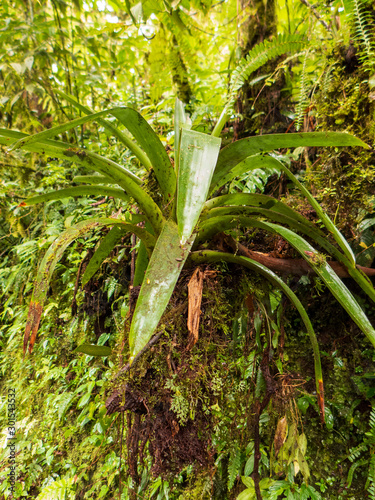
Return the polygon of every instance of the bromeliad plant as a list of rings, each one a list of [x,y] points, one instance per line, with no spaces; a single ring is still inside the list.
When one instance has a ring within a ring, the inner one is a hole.
[[[39,267],[30,306],[24,338],[24,351],[33,349],[50,279],[56,264],[69,244],[86,233],[102,226],[112,226],[86,268],[82,281],[86,283],[97,270],[119,240],[127,232],[135,234],[141,241],[137,259],[134,285],[142,285],[129,332],[130,365],[150,341],[167,306],[181,272],[186,262],[198,265],[204,262],[226,261],[242,265],[262,275],[287,295],[299,312],[310,337],[315,361],[316,387],[321,414],[324,419],[323,380],[317,339],[307,313],[293,291],[271,270],[250,258],[204,249],[203,245],[217,233],[233,228],[260,228],[283,237],[299,252],[375,347],[375,331],[360,306],[323,256],[300,235],[305,235],[345,267],[350,275],[371,299],[375,300],[375,292],[369,279],[356,267],[355,258],[347,242],[313,197],[284,164],[274,157],[267,154],[278,148],[292,148],[304,146],[367,146],[360,140],[346,133],[307,133],[267,135],[242,139],[221,149],[220,134],[225,122],[223,117],[210,136],[191,129],[186,118],[182,104],[177,100],[175,111],[175,160],[173,164],[157,135],[142,116],[135,109],[119,107],[96,113],[78,103],[71,96],[59,93],[85,115],[73,121],[33,135],[0,129],[0,143],[7,145],[13,150],[19,149],[72,161],[88,169],[92,174],[73,179],[86,184],[29,198],[24,203],[28,205],[69,196],[92,195],[109,195],[126,203],[132,198],[139,208],[137,216],[128,214],[126,218],[93,218],[80,223],[61,234],[47,251]],[[264,167],[275,167],[286,174],[289,178],[304,194],[335,241],[336,247],[331,243],[323,231],[285,204],[271,197],[259,194],[234,194],[215,196],[219,188],[231,180],[249,171]],[[141,179],[119,164],[97,154],[54,139],[59,134],[94,120],[125,145],[148,171],[153,171],[158,185],[153,193],[146,192]],[[112,123],[104,118],[110,114],[131,133],[137,143]],[[100,347],[90,346],[90,354],[105,354]]]

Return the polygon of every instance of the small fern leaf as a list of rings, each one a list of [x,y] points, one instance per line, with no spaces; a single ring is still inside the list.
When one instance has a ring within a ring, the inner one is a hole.
[[[230,491],[233,487],[238,475],[240,475],[242,467],[242,454],[240,449],[238,448],[232,450],[228,467],[228,490]]]
[[[372,500],[375,500],[375,457],[374,454],[371,458],[369,466],[368,479],[369,483],[368,490],[370,496],[368,497]]]
[[[351,467],[350,467],[347,478],[347,487],[348,489],[351,485],[353,478],[355,470],[359,467],[366,465],[367,461],[367,459],[364,459],[356,461]]]
[[[309,52],[307,49],[304,57],[301,76],[300,80],[299,91],[299,97],[296,109],[296,119],[295,121],[296,131],[300,130],[304,117],[306,108],[308,104],[308,81],[306,69]]]
[[[226,106],[229,109],[234,103],[237,93],[241,88],[250,75],[270,60],[280,56],[288,52],[294,52],[299,51],[306,47],[307,43],[307,40],[298,35],[280,35],[272,41],[265,41],[256,45],[247,55],[246,58],[243,58],[232,74],[232,80],[228,100]]]
[[[354,25],[355,33],[355,39],[360,43],[361,49],[358,57],[366,69],[370,70],[375,67],[375,40],[373,35],[375,27],[372,19],[365,7],[366,3],[364,0],[351,0],[350,7],[349,17]]]
[[[52,500],[50,499],[59,500],[66,500],[72,498],[72,494],[73,478],[67,478],[69,479],[62,478],[64,479],[57,480],[52,483],[43,489],[38,496],[36,500]]]

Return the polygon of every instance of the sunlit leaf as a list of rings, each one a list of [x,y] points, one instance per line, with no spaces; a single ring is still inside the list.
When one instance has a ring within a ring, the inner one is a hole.
[[[177,206],[176,211],[178,227],[182,245],[189,238],[198,220],[203,207],[206,200],[211,179],[216,163],[221,143],[220,139],[191,130],[181,129],[181,140],[179,152],[179,165],[177,195]]]
[[[92,356],[108,356],[112,354],[112,349],[106,346],[102,346],[89,344],[87,343],[83,343],[74,350],[73,352],[77,352],[86,354]]]
[[[186,241],[184,245],[180,245],[180,239],[177,225],[171,221],[167,221],[157,241],[149,262],[138,299],[132,321],[129,335],[130,353],[130,363],[145,346],[152,336],[167,306],[176,284],[193,242],[193,238]]]

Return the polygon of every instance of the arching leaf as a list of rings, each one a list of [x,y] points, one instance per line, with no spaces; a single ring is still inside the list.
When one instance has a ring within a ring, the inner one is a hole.
[[[86,268],[81,280],[82,286],[84,286],[98,270],[105,259],[109,256],[113,249],[121,239],[129,230],[120,226],[114,226],[110,231],[101,241],[93,256],[91,258]]]
[[[26,150],[63,159],[72,161],[85,167],[90,170],[94,170],[105,176],[110,178],[136,200],[153,227],[156,233],[160,233],[164,219],[160,209],[150,196],[144,191],[140,185],[142,182],[139,178],[120,165],[113,161],[91,152],[77,148],[71,148],[69,145],[62,142],[47,139],[40,144],[30,143],[23,147]],[[0,129],[0,142],[5,140],[9,144],[14,144],[15,140],[12,133],[12,137],[8,137],[8,134],[1,137],[4,129]],[[22,138],[30,137],[22,133]]]
[[[182,245],[189,238],[198,220],[207,197],[209,186],[216,163],[220,148],[221,140],[205,134],[190,130],[182,129],[181,133],[179,153],[179,164],[176,213],[178,228]]]
[[[162,193],[167,202],[171,201],[174,195],[176,187],[176,176],[173,167],[167,154],[157,135],[148,124],[146,120],[136,111],[131,108],[124,108],[118,107],[81,117],[66,123],[20,139],[12,145],[11,150],[22,148],[54,137],[73,128],[98,119],[103,117],[109,114],[115,116],[132,134],[141,145],[148,155],[150,159]]]
[[[281,148],[311,147],[318,146],[326,147],[331,146],[355,146],[368,147],[363,141],[347,133],[335,132],[308,132],[306,133],[277,134],[249,137],[235,142],[227,146],[221,150],[211,184],[210,191],[211,192],[217,189],[222,185],[221,180],[229,174],[230,170],[248,157],[261,153],[266,153]]]
[[[33,196],[26,199],[23,203],[26,205],[32,205],[53,200],[59,200],[70,197],[75,197],[88,195],[97,196],[107,196],[119,199],[128,203],[130,201],[130,197],[125,194],[123,190],[109,187],[85,186],[81,186],[77,187],[74,187],[62,189],[40,195]]]
[[[152,248],[156,239],[145,230],[137,226],[118,219],[90,219],[79,223],[63,232],[52,244],[47,251],[39,266],[29,309],[26,327],[24,337],[24,355],[29,344],[29,353],[31,353],[35,342],[44,304],[47,294],[50,280],[56,265],[61,258],[65,250],[74,240],[90,231],[98,228],[102,226],[114,225],[118,225],[142,238],[146,245]]]
[[[318,397],[318,401],[322,419],[324,420],[324,400],[323,377],[320,358],[320,354],[318,342],[310,320],[306,311],[298,298],[294,293],[277,275],[261,264],[249,258],[235,255],[227,253],[208,250],[191,253],[190,258],[195,264],[199,264],[207,262],[215,262],[224,261],[239,264],[261,274],[274,285],[282,290],[299,312],[309,335],[314,357],[315,375],[316,388]]]
[[[167,221],[157,241],[149,262],[137,302],[132,321],[129,334],[130,356],[129,362],[131,363],[136,355],[144,348],[152,336],[167,306],[190,250],[194,238],[187,240],[184,245],[180,245],[180,238],[178,229],[176,224],[171,221]]]

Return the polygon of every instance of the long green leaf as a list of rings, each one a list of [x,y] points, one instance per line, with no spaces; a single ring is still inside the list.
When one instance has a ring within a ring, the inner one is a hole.
[[[299,181],[292,173],[287,167],[277,160],[274,160],[279,164],[279,168],[287,175],[300,190],[307,199],[313,208],[314,208],[326,227],[333,236],[335,240],[340,247],[350,263],[354,269],[355,263],[355,256],[348,243],[341,233],[336,227],[318,203],[311,194]]]
[[[109,114],[115,116],[132,134],[141,145],[150,159],[162,193],[166,201],[171,201],[174,195],[176,187],[176,176],[173,167],[167,154],[157,135],[148,124],[146,120],[136,111],[131,108],[124,108],[118,107],[81,117],[66,123],[27,137],[21,139],[12,145],[11,151],[20,148],[49,139],[78,126],[105,116]]]
[[[164,218],[159,207],[145,191],[140,186],[141,181],[133,174],[111,160],[102,157],[94,153],[76,148],[70,148],[68,144],[47,139],[40,144],[28,144],[23,148],[28,151],[72,161],[78,164],[82,165],[90,170],[94,170],[107,177],[110,177],[113,181],[124,189],[128,194],[134,198],[141,208],[152,225],[156,233],[160,232],[163,225]],[[14,143],[14,137],[6,139]],[[0,136],[4,131],[0,130]],[[21,137],[26,137],[23,133]]]
[[[275,159],[268,155],[264,155],[258,154],[259,155],[250,156],[246,158],[237,165],[230,170],[225,176],[220,179],[220,183],[216,186],[218,188],[224,185],[247,172],[257,169],[273,169],[277,168],[274,163]]]
[[[364,312],[350,292],[344,284],[329,265],[320,258],[319,253],[301,237],[288,229],[268,222],[263,222],[257,227],[262,227],[278,234],[292,245],[310,265],[327,286],[331,292],[353,320],[365,334],[375,348],[375,331]]]
[[[128,232],[128,228],[123,228],[120,226],[114,226],[110,231],[100,242],[99,246],[96,250],[94,254],[91,258],[88,264],[82,277],[81,282],[82,286],[84,286],[98,270],[103,262],[110,254],[114,248],[124,235]]]
[[[265,195],[244,193],[235,193],[237,194],[226,195],[214,198],[206,202],[201,218],[200,233],[196,240],[196,244],[212,236],[217,233],[214,221],[209,222],[208,217],[214,215],[213,209],[222,206],[240,206],[251,205],[259,207],[263,210],[269,210],[283,214],[303,225],[311,228],[311,232],[310,236],[321,246],[327,250],[331,255],[346,267],[350,275],[374,302],[375,300],[375,291],[373,285],[366,275],[359,269],[354,266],[347,256],[331,245],[328,240],[324,240],[324,234],[310,222],[301,215],[283,203],[275,199]],[[306,189],[311,204],[317,210],[319,215],[323,220],[326,216],[320,207],[308,191]],[[306,234],[305,230],[297,225],[293,225],[289,222],[285,221],[289,226]],[[277,220],[275,216],[262,212],[269,218]],[[216,225],[221,228],[221,222],[217,219]],[[229,226],[236,227],[236,223]],[[338,231],[334,226],[333,231]],[[340,237],[336,236],[336,242]]]
[[[205,250],[191,253],[189,259],[197,265],[202,263],[224,261],[241,265],[257,272],[262,275],[269,281],[282,290],[299,312],[309,335],[314,357],[315,373],[315,380],[319,406],[323,420],[324,420],[324,401],[323,378],[318,341],[310,320],[306,311],[298,298],[290,288],[273,272],[261,264],[249,258],[215,251]]]
[[[67,160],[71,157],[77,156],[74,161],[78,162],[91,157],[105,160],[108,165],[112,166],[115,171],[119,172],[132,180],[141,186],[142,180],[130,171],[112,160],[108,159],[84,149],[75,148],[70,144],[60,141],[46,139],[41,141],[39,146],[29,145],[22,148],[27,151],[36,152],[45,155],[55,156],[62,159]],[[30,135],[6,129],[0,129],[0,144],[11,146],[14,146],[17,141],[24,138],[33,137]],[[78,157],[75,153],[79,153]]]
[[[227,146],[221,150],[210,188],[210,193],[220,187],[222,178],[228,174],[230,170],[248,157],[261,153],[266,153],[281,148],[288,148],[322,146],[322,147],[333,146],[359,146],[367,148],[369,147],[359,139],[349,134],[338,132],[315,132],[311,133],[273,134],[246,138],[235,142]]]
[[[142,149],[126,135],[121,131],[112,123],[102,118],[100,118],[96,121],[121,141],[125,146],[129,148],[145,167],[148,171],[152,166],[151,161]],[[81,104],[72,96],[61,91],[62,90],[55,89],[55,92],[82,112],[87,115],[95,114],[92,110],[85,106]]]
[[[47,251],[39,266],[30,304],[24,338],[24,354],[29,343],[29,351],[31,354],[36,337],[40,321],[44,303],[46,299],[50,280],[56,265],[61,258],[66,248],[76,239],[90,231],[98,228],[102,226],[114,225],[118,225],[135,234],[142,239],[149,248],[153,247],[155,243],[155,238],[145,230],[137,226],[122,220],[106,218],[100,219],[95,218],[81,222],[63,232],[51,245]]]
[[[102,175],[78,175],[80,176],[75,176],[72,180],[72,182],[77,183],[84,183],[97,185],[98,184],[114,184],[113,180],[110,178],[106,176]]]
[[[176,212],[178,228],[182,245],[189,238],[198,220],[203,207],[206,200],[210,183],[220,149],[221,139],[217,138],[191,130],[182,129],[181,133],[179,153],[179,164],[178,179]]]
[[[120,199],[128,203],[130,200],[129,196],[126,195],[123,190],[115,188],[108,187],[86,186],[81,186],[77,187],[74,187],[62,189],[44,194],[42,195],[38,195],[28,198],[23,202],[27,205],[32,205],[53,200],[59,200],[70,197],[76,197],[88,195],[97,196],[107,196]]]
[[[200,229],[205,229],[205,222],[215,218],[215,225],[217,226],[211,234],[215,234],[217,230],[222,231],[221,221],[222,217],[233,216],[252,216],[257,214],[270,220],[278,223],[285,224],[292,229],[300,232],[312,239],[339,261],[342,256],[339,250],[329,242],[325,234],[307,219],[303,221],[290,217],[275,210],[269,210],[258,207],[236,206],[238,207],[220,207],[210,210],[202,221],[199,226]],[[203,241],[201,240],[199,232],[194,244],[198,244]],[[207,240],[207,234],[204,239]]]
[[[83,343],[74,350],[73,352],[77,352],[82,353],[93,356],[108,356],[112,354],[112,349],[110,348],[111,347],[94,345],[86,343]]]
[[[212,209],[217,208],[235,206],[253,206],[277,212],[283,214],[300,222],[305,223],[306,219],[300,214],[284,203],[272,197],[263,194],[251,193],[236,193],[216,197],[209,200],[205,203],[202,215],[202,221]]]
[[[129,334],[130,356],[129,362],[132,363],[135,357],[146,345],[152,336],[167,306],[193,242],[194,237],[186,241],[184,245],[180,245],[180,238],[178,229],[176,224],[171,221],[167,221],[158,239],[147,268],[134,313]]]
[[[258,227],[275,233],[279,235],[287,241],[296,249],[323,281],[338,301],[375,347],[375,332],[367,317],[350,292],[333,270],[320,254],[308,243],[303,238],[292,231],[282,226],[267,222],[245,217],[221,217],[220,219],[222,230],[225,230],[228,226],[235,227],[238,225],[245,227]],[[212,224],[213,219],[209,220]]]

